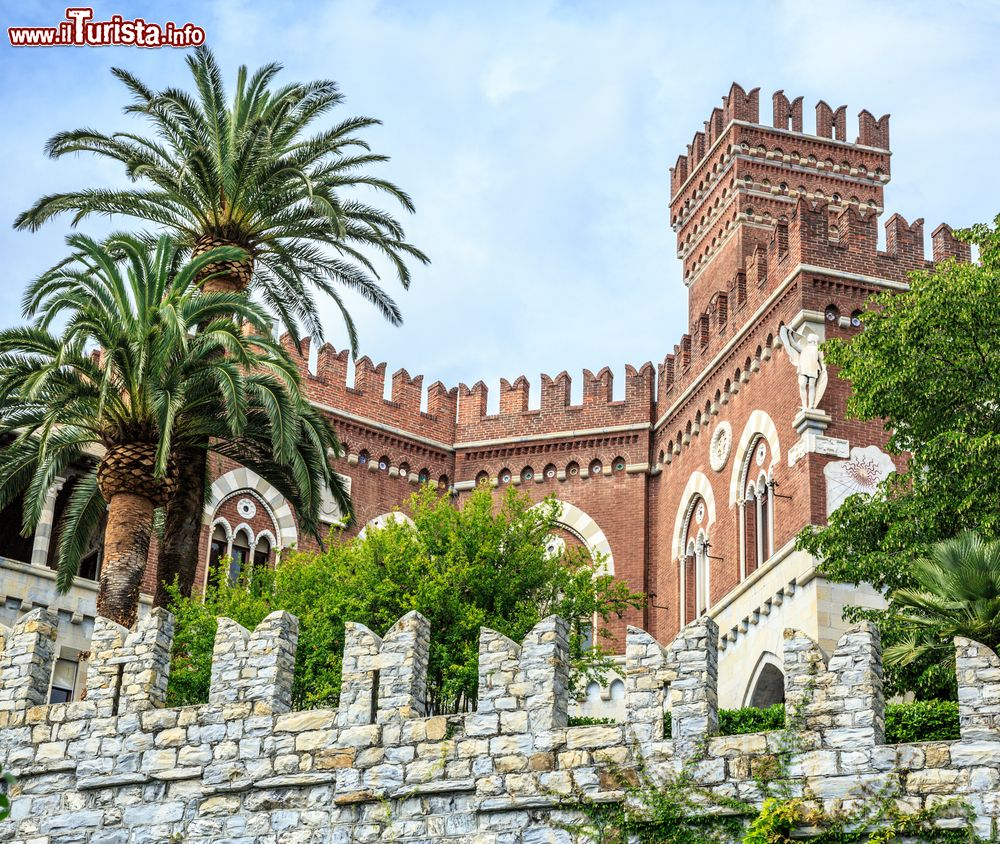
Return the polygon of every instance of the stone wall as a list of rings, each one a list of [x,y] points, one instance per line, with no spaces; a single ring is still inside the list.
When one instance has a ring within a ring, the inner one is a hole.
[[[875,790],[893,789],[907,809],[918,809],[955,796],[972,808],[978,833],[989,834],[1000,815],[1000,661],[986,647],[963,639],[956,642],[962,737],[959,741],[884,746],[881,656],[877,632],[865,624],[847,632],[829,657],[809,638],[794,630],[785,631],[785,675],[794,731],[720,737],[717,732],[717,627],[708,617],[694,621],[666,648],[639,628],[629,629],[626,650],[626,724],[568,727],[568,648],[566,623],[554,616],[539,623],[519,645],[490,629],[481,631],[478,711],[456,716],[426,716],[426,670],[431,631],[425,618],[410,612],[381,638],[360,624],[348,626],[341,710],[289,711],[298,623],[286,613],[272,613],[253,633],[222,619],[216,639],[209,703],[200,707],[163,708],[173,619],[158,609],[128,631],[100,619],[89,669],[86,701],[44,706],[55,627],[51,612],[38,608],[4,633],[0,661],[0,762],[17,777],[11,818],[0,825],[0,840],[27,844],[175,842],[189,844],[299,844],[379,841],[502,844],[572,841],[562,826],[579,796],[598,801],[622,800],[616,769],[642,766],[654,780],[686,767],[698,783],[725,796],[761,801],[757,775],[779,749],[792,747],[792,791],[807,794],[828,807],[850,806]]]

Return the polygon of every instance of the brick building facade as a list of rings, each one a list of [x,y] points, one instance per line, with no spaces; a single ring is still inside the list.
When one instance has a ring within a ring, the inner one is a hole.
[[[849,386],[832,373],[818,407],[802,410],[796,369],[781,339],[781,326],[822,339],[851,336],[861,329],[860,314],[873,293],[906,287],[907,273],[948,257],[969,260],[969,251],[944,224],[933,231],[933,262],[925,257],[922,219],[909,223],[896,213],[885,220],[885,249],[879,249],[877,227],[890,174],[889,119],[861,111],[855,140],[848,141],[846,108],[817,104],[814,132],[804,131],[802,99],[774,93],[770,124],[761,121],[759,94],[734,84],[671,170],[670,213],[688,294],[688,330],[658,365],[626,366],[624,400],[613,400],[611,370],[583,371],[582,404],[570,404],[570,375],[542,376],[536,407],[526,377],[500,381],[499,413],[487,413],[487,385],[449,387],[399,369],[386,385],[386,366],[361,357],[348,384],[348,354],[326,345],[299,355],[310,399],[329,414],[346,449],[334,468],[349,479],[357,516],[353,534],[399,511],[418,483],[434,482],[461,501],[478,482],[516,486],[536,499],[551,495],[563,502],[564,537],[600,553],[613,573],[650,597],[646,608],[621,621],[648,630],[664,643],[696,615],[709,614],[720,628],[720,700],[726,706],[772,702],[780,692],[780,636],[784,627],[797,627],[830,648],[845,629],[840,614],[845,603],[878,603],[877,594],[828,583],[815,574],[815,561],[794,549],[794,537],[806,525],[821,524],[846,495],[871,488],[893,468],[881,425],[844,419]],[[270,561],[284,547],[307,544],[285,499],[247,469],[215,464],[201,550],[201,579],[211,559],[224,554]],[[621,688],[592,690],[595,702],[615,703]],[[5,565],[26,577],[45,557]],[[17,614],[39,604],[28,597],[7,612]],[[87,594],[73,611],[85,620]]]

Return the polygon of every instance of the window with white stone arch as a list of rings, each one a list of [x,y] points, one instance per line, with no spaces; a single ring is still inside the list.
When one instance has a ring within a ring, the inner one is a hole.
[[[414,523],[410,517],[401,511],[389,511],[373,518],[369,520],[359,532],[357,538],[362,540],[369,530],[379,530],[391,523],[407,523],[412,526]]]
[[[774,469],[780,462],[781,453],[777,430],[772,419],[765,411],[756,410],[751,413],[736,449],[730,488],[730,506],[738,507],[738,530],[739,572],[741,581],[762,566],[774,554]]]
[[[769,446],[765,437],[757,436],[747,454],[744,482],[744,495],[739,504],[741,560],[741,577],[746,577],[762,567],[774,552],[774,507],[772,465]]]
[[[604,532],[590,515],[575,505],[561,500],[557,500],[560,510],[556,524],[581,541],[588,551],[595,564],[595,575],[615,575],[614,562],[610,545]],[[599,618],[596,612],[590,622],[590,644],[595,644],[595,633],[599,628]],[[555,547],[561,543],[564,549],[565,544],[557,537],[550,537],[552,548],[547,542],[547,552],[553,553],[563,549]],[[540,503],[534,507],[541,507]]]
[[[235,494],[246,490],[256,494],[256,499],[263,504],[277,529],[277,536],[271,549],[277,562],[283,549],[294,547],[298,539],[297,527],[291,506],[280,492],[264,479],[251,470],[244,467],[239,467],[217,478],[210,487],[203,510],[203,524],[211,528],[208,557],[212,556],[216,527],[223,526],[227,533],[228,547],[226,552],[231,554],[233,537],[235,533],[224,519],[214,517],[220,506]],[[257,538],[248,528],[248,537],[251,544],[256,545]],[[211,566],[206,565],[206,585]]]
[[[711,569],[710,542],[711,530],[716,520],[716,508],[714,492],[710,481],[704,473],[696,471],[691,474],[681,498],[681,504],[675,520],[675,536],[674,553],[678,568],[678,621],[681,627],[708,612],[711,606]]]

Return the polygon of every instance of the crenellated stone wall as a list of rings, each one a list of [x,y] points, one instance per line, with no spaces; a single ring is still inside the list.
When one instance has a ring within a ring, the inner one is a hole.
[[[829,657],[803,633],[786,630],[784,661],[791,730],[721,738],[717,733],[718,630],[708,617],[694,621],[666,648],[639,628],[629,628],[626,652],[626,724],[568,727],[569,659],[566,622],[553,616],[540,622],[519,645],[492,630],[481,631],[478,710],[455,716],[426,716],[427,663],[431,630],[419,613],[406,614],[382,638],[360,625],[348,625],[340,710],[289,711],[298,622],[286,613],[273,613],[251,632],[225,618],[219,622],[208,705],[165,709],[172,618],[158,609],[129,632],[102,619],[97,626],[85,701],[44,706],[56,627],[48,610],[27,613],[3,638],[0,660],[0,763],[17,776],[11,818],[0,825],[0,840],[29,844],[138,844],[143,841],[194,844],[298,844],[387,841],[504,844],[572,841],[564,826],[576,800],[621,801],[618,770],[641,766],[654,780],[686,768],[698,783],[724,796],[760,802],[759,774],[779,750],[790,751],[791,792],[812,797],[828,808],[851,805],[876,790],[892,789],[911,811],[955,797],[971,806],[979,834],[990,835],[1000,818],[1000,661],[987,647],[967,640],[956,641],[962,739],[952,742],[884,746],[881,652],[877,632],[867,624],[849,630]]]

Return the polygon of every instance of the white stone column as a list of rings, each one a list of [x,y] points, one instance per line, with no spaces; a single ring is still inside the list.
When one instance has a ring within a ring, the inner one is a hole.
[[[31,564],[44,567],[47,563],[54,524],[55,506],[58,495],[65,482],[66,478],[58,478],[49,489],[46,495],[45,503],[35,531],[31,560]]]
[[[758,488],[755,500],[755,521],[756,526],[755,539],[755,543],[757,550],[757,567],[762,568],[766,558],[765,554],[766,550],[764,546],[763,535],[763,518],[761,500],[763,494]]]

